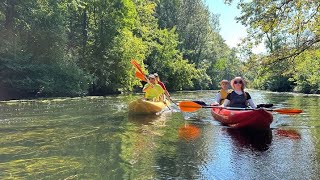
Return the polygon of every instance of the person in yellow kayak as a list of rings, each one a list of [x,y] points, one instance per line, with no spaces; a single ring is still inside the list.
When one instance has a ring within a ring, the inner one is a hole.
[[[148,77],[149,80],[147,84],[145,84],[143,90],[142,90],[145,94],[145,98],[146,100],[155,101],[163,101],[163,95],[165,91],[164,90],[160,85],[156,83],[156,80],[154,75],[152,74],[151,73]]]
[[[253,102],[249,93],[244,91],[245,86],[245,82],[243,78],[239,77],[234,77],[236,78],[232,79],[230,83],[233,90],[232,92],[228,94],[222,105],[224,107],[234,107],[245,108],[249,105],[253,108],[257,108],[257,107]]]
[[[223,104],[225,99],[227,98],[228,92],[229,81],[227,80],[223,80],[221,81],[220,82],[221,89],[220,90],[216,95],[215,100],[216,101],[212,104],[215,105],[221,105]]]

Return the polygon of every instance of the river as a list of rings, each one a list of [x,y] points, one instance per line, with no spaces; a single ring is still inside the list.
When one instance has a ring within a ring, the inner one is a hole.
[[[318,112],[320,105],[320,97],[286,93],[277,93],[261,91],[248,90],[256,104],[265,103],[273,103],[275,108],[293,108],[302,109],[303,113],[295,115],[286,115],[273,112],[274,120],[269,130],[256,132],[241,131],[228,128],[213,120],[209,109],[201,109],[192,113],[181,112],[174,104],[170,110],[163,111],[161,115],[141,116],[133,116],[128,114],[128,103],[140,97],[142,94],[98,97],[66,98],[7,101],[0,101],[0,179],[229,179],[319,179],[320,169],[320,116]],[[208,103],[212,103],[216,91],[199,91],[195,92],[182,92],[172,93],[173,100],[177,102],[181,101],[200,100]]]

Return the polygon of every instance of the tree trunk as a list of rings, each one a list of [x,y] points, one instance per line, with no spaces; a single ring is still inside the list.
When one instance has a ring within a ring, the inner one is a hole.
[[[17,2],[17,0],[7,0],[6,6],[5,19],[5,28],[9,30],[13,30],[13,25],[15,13],[15,6]]]

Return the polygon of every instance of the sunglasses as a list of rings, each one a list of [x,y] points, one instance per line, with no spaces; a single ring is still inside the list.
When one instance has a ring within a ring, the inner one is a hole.
[[[240,81],[234,81],[233,85],[234,84],[239,84],[237,83],[241,84],[244,82]]]

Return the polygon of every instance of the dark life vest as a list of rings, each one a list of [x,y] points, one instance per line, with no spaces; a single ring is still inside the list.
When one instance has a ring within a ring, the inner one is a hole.
[[[233,107],[246,108],[248,103],[247,104],[247,100],[251,99],[251,95],[250,97],[249,93],[245,92],[246,93],[246,97],[245,98],[244,94],[238,95],[236,92],[232,91],[233,92],[229,93],[226,99],[228,99],[230,102],[228,106],[231,107]]]

